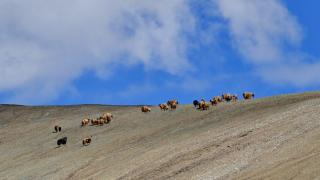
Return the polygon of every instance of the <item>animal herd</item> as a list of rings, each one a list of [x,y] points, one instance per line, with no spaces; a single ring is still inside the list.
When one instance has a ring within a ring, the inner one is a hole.
[[[193,102],[194,107],[200,110],[208,110],[211,104],[212,106],[216,106],[220,103],[224,102],[235,102],[238,100],[238,96],[234,94],[226,93],[225,93],[220,96],[216,96],[211,99],[208,102],[204,99],[199,100],[201,101],[195,100]],[[95,119],[92,119],[86,118],[81,121],[81,127],[88,126],[91,122],[91,126],[102,126],[105,124],[109,124],[114,117],[113,114],[109,113],[104,113],[103,115]],[[161,111],[166,111],[170,109],[173,110],[177,109],[179,102],[176,100],[170,100],[166,102],[168,103],[163,103],[158,105]],[[245,92],[241,95],[243,95],[243,99],[246,100],[253,99],[255,95],[251,92]],[[60,145],[66,145],[67,143],[67,137],[64,137],[59,139],[58,138],[57,143],[58,147],[60,147]],[[91,143],[92,139],[92,136],[82,139],[82,142],[83,146],[87,146]],[[151,112],[151,108],[147,106],[141,106],[141,111],[145,113],[150,112]],[[57,125],[55,126],[54,127],[55,133],[61,132],[62,131],[62,127]]]
[[[238,101],[238,96],[235,94],[225,93],[220,96],[216,96],[209,100],[212,106],[215,106],[224,101],[229,102],[234,102]],[[193,103],[194,107],[201,110],[208,110],[210,104],[203,99],[200,100],[202,101],[194,100]],[[254,98],[254,93],[250,92],[244,92],[243,94],[243,98],[246,100],[248,100]]]
[[[225,93],[220,96],[216,96],[209,100],[209,102],[208,102],[204,99],[199,100],[201,101],[195,100],[193,102],[194,107],[200,110],[208,110],[210,106],[210,104],[213,106],[215,106],[224,101],[227,102],[234,102],[238,101],[238,96],[235,94],[227,93]],[[172,110],[176,109],[178,105],[179,104],[177,100],[170,100],[166,102],[168,103],[163,103],[158,105],[161,110],[161,111],[165,111],[169,110],[169,107]],[[244,99],[245,100],[253,99],[254,97],[254,93],[250,92],[245,92],[242,94]],[[142,106],[141,109],[141,111],[147,113],[147,112],[151,112],[151,108],[147,106]]]
[[[109,124],[113,118],[114,117],[113,114],[109,113],[104,113],[103,115],[95,119],[92,119],[86,118],[81,121],[81,127],[83,127],[88,125],[91,123],[92,127],[93,126],[97,125],[102,126],[105,124]],[[58,147],[60,147],[62,145],[66,145],[67,143],[67,137],[64,137],[57,140],[57,142]],[[90,144],[92,140],[92,136],[91,136],[83,139],[82,142],[83,146],[86,146]],[[57,125],[54,126],[55,133],[61,132],[62,131],[62,127]]]
[[[179,103],[177,100],[171,100],[167,101],[167,103],[163,103],[158,105],[161,110],[161,111],[165,111],[169,110],[169,108],[172,110],[176,109]],[[151,112],[151,108],[147,106],[142,106],[141,109],[141,111],[146,113],[147,112]]]

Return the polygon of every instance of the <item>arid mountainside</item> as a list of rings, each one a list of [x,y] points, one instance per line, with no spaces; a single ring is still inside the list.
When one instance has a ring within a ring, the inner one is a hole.
[[[152,107],[151,112],[145,113],[141,112],[140,106],[114,106],[92,105],[58,106],[28,106],[0,105],[0,179],[132,179],[282,179],[320,179],[320,92],[288,95],[259,99],[226,103],[222,103],[205,111],[196,110],[192,105],[179,105],[176,110],[163,112],[157,107]],[[86,117],[95,118],[105,112],[111,112],[115,118],[108,124],[101,126],[89,126],[81,127],[81,120]],[[57,148],[56,140],[65,136],[68,137],[67,145]],[[92,135],[92,143],[88,146],[82,146],[82,139]],[[62,132],[54,133],[54,125],[61,125]]]

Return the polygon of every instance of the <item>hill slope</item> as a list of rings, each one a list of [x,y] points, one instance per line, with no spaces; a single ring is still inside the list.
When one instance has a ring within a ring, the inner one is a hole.
[[[233,103],[224,103],[207,111],[197,111],[190,105],[181,106],[175,111],[161,112],[157,107],[153,108],[151,113],[141,113],[139,107],[131,106],[110,106],[92,105],[33,107],[0,105],[0,179],[128,179],[258,179],[264,178],[275,179],[312,179],[320,176],[320,93],[307,93],[297,95],[290,95]],[[111,112],[116,116],[110,124],[102,126],[92,126],[80,127],[80,122],[85,116],[95,117],[103,112]],[[68,136],[68,144],[64,147],[56,148],[56,140],[64,136]],[[93,135],[93,141],[89,146],[83,147],[81,140],[88,135]],[[63,128],[62,133],[52,133],[55,124],[60,124]]]

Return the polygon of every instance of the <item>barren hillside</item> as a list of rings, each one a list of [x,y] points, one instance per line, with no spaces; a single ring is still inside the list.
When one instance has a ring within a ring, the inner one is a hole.
[[[181,105],[174,111],[161,112],[158,107],[152,107],[151,113],[142,113],[139,107],[133,106],[113,106],[91,105],[34,107],[7,105],[0,105],[0,179],[144,179],[148,180],[153,179],[320,179],[320,93],[306,93],[295,95],[289,95],[231,103],[223,103],[206,111],[198,111],[191,105]],[[81,120],[85,117],[96,117],[104,112],[112,112],[115,116],[111,123],[103,126],[92,126],[80,127]],[[58,148],[56,144],[57,139],[65,136],[69,138],[66,146]],[[93,135],[92,143],[88,146],[82,146],[81,139]],[[62,127],[62,133],[53,133],[53,127],[56,123]]]

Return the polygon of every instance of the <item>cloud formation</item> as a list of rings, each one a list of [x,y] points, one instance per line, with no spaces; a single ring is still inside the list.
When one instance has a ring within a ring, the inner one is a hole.
[[[161,70],[173,75],[182,75],[197,68],[191,62],[188,57],[189,50],[199,42],[209,46],[211,42],[230,41],[234,49],[238,51],[245,63],[252,65],[257,75],[271,83],[283,83],[295,86],[307,86],[320,83],[315,72],[320,72],[320,63],[314,58],[298,50],[303,38],[303,33],[301,25],[280,0],[216,0],[206,1],[168,0],[158,1],[140,0],[114,1],[93,0],[89,1],[77,0],[66,1],[58,0],[54,1],[34,0],[25,1],[15,0],[1,0],[0,5],[0,92],[12,92],[12,97],[8,101],[22,103],[26,102],[41,103],[56,99],[63,91],[74,91],[71,83],[85,72],[94,72],[99,78],[106,78],[114,73],[112,68],[114,64],[128,66],[142,64],[146,70]],[[220,39],[218,31],[228,30],[229,38]],[[193,6],[197,3],[203,3],[201,7],[202,13],[194,12]],[[207,80],[191,79],[195,82],[206,84]],[[190,76],[186,76],[185,81],[190,80]],[[182,83],[181,86],[189,86]]]
[[[254,63],[268,62],[277,61],[283,57],[283,48],[287,45],[295,45],[299,43],[301,39],[301,30],[300,26],[295,19],[281,3],[277,0],[260,1],[258,0],[218,0],[217,3],[222,16],[228,20],[230,33],[234,41],[235,45],[242,55],[246,57]]]
[[[35,95],[39,98],[55,97],[68,85],[85,71],[90,70],[96,72],[98,76],[102,77],[112,71],[108,66],[113,63],[127,65],[142,64],[148,69],[160,69],[172,74],[176,74],[193,69],[186,56],[187,45],[184,33],[192,33],[194,26],[194,19],[185,0],[147,1],[149,0],[107,1],[98,0],[86,1],[79,0],[65,1],[60,0],[51,1],[32,0],[28,1],[12,0],[1,0],[0,5],[0,72],[2,76],[0,80],[0,91],[16,90],[17,99],[27,100]]]
[[[302,27],[301,26],[280,0],[270,0],[266,1],[254,0],[217,0],[216,3],[221,16],[227,20],[230,36],[233,42],[234,47],[240,52],[246,62],[254,65],[254,68],[258,76],[271,83],[283,84],[301,87],[319,85],[320,81],[316,74],[320,71],[320,63],[317,63],[317,58],[311,58],[311,55],[307,55],[299,50],[299,46],[303,37]]]

